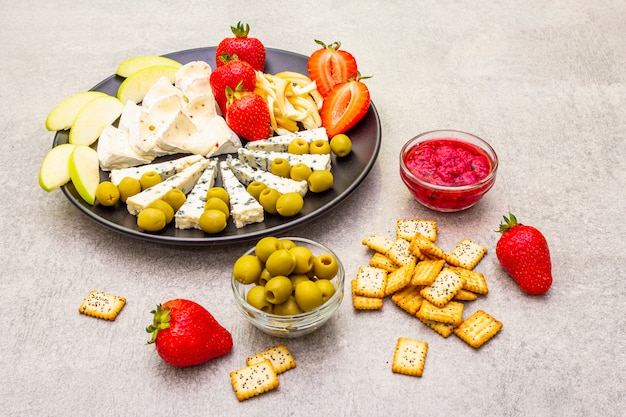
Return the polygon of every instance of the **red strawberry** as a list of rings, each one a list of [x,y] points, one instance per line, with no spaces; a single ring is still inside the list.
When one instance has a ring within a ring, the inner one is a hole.
[[[219,60],[225,64],[217,68],[210,74],[210,84],[217,103],[224,115],[226,111],[226,90],[229,86],[234,91],[241,82],[242,89],[246,91],[253,91],[256,85],[256,73],[253,67],[248,63],[237,58],[237,56],[231,56],[224,53]]]
[[[210,313],[202,306],[192,301],[181,299],[175,299],[158,306],[153,312],[155,321],[146,330],[153,335],[148,344],[155,343],[157,352],[164,361],[176,367],[185,367],[198,365],[220,356],[224,355],[231,351],[233,345],[231,333],[220,325]]]
[[[308,69],[309,77],[314,81],[320,94],[324,97],[330,92],[333,86],[357,76],[357,64],[355,59],[348,51],[339,50],[341,43],[337,42],[327,45],[318,40],[314,41],[323,47],[313,52],[308,59]]]
[[[343,133],[355,125],[358,121],[364,117],[369,108],[371,99],[367,86],[357,77],[335,85],[323,101],[321,112],[322,125],[327,131],[328,136],[332,137],[339,133]]]
[[[239,59],[247,62],[256,70],[263,71],[265,66],[266,52],[264,45],[258,38],[247,37],[250,29],[249,25],[238,22],[237,26],[231,26],[231,30],[235,37],[223,39],[218,45],[216,49],[216,67],[224,65],[219,59],[224,52],[230,55],[237,55]]]
[[[234,92],[229,88],[227,90],[227,96],[228,100],[226,116],[225,120],[230,128],[238,135],[250,141],[265,139],[271,135],[270,116],[268,105],[264,99],[259,95],[253,92],[247,91],[242,91],[239,85]]]
[[[531,226],[519,224],[514,214],[509,214],[509,219],[504,215],[504,223],[500,225],[499,231],[502,235],[499,240],[496,247],[496,254],[499,261],[507,272],[524,291],[530,294],[542,294],[548,291],[552,283],[551,263],[549,249],[546,239],[539,230]]]

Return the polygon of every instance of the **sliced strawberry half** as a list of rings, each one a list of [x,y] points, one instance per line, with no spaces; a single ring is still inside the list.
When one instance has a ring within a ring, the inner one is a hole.
[[[308,59],[308,72],[311,79],[316,82],[317,88],[320,94],[324,97],[328,94],[334,86],[357,76],[357,64],[355,59],[348,51],[339,50],[341,43],[337,42],[327,45],[321,41],[316,40],[314,41],[323,47],[314,51]]]
[[[321,111],[321,116],[322,124],[326,130],[329,137],[332,137],[340,133],[344,133],[362,119],[369,109],[371,99],[369,91],[366,85],[357,78],[353,78],[348,81],[335,85],[324,99]]]

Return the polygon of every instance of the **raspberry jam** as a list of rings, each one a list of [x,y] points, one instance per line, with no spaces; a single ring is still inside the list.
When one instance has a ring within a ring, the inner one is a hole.
[[[400,174],[404,182],[417,200],[425,206],[438,211],[453,212],[471,207],[493,186],[498,162],[495,152],[487,143],[472,135],[463,132],[449,131],[434,131],[419,136],[409,141],[402,149]]]

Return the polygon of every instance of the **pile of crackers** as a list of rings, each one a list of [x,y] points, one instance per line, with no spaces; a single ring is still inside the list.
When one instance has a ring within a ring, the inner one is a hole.
[[[453,333],[472,347],[479,348],[499,332],[503,324],[484,311],[478,310],[465,319],[463,315],[465,303],[488,293],[488,286],[483,274],[473,270],[487,253],[487,248],[467,238],[463,239],[449,252],[444,251],[436,242],[438,228],[433,220],[411,219],[400,219],[396,221],[396,235],[393,239],[377,234],[368,235],[361,242],[374,252],[368,265],[360,266],[355,278],[351,282],[353,307],[358,310],[381,310],[385,297],[390,297],[393,303],[445,338]],[[415,366],[410,369],[392,364],[392,371],[421,377],[420,362],[422,368],[427,349],[425,342],[400,338],[396,350],[396,357],[399,351],[412,352],[413,360],[404,359]]]

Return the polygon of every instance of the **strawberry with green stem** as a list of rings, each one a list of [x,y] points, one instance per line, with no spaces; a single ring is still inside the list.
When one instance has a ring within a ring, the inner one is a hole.
[[[254,141],[268,138],[271,134],[271,118],[267,102],[260,95],[250,91],[243,91],[240,83],[235,90],[227,88],[227,108],[225,120],[230,128],[238,135],[250,141]]]
[[[323,41],[315,40],[317,44],[321,45],[321,48],[315,51],[309,56],[307,64],[309,76],[316,83],[317,89],[322,96],[326,97],[335,85],[346,81],[357,76],[357,64],[353,55],[346,51],[340,50],[341,42],[336,42],[326,45]]]
[[[215,69],[211,74],[209,80],[213,94],[218,105],[223,114],[225,114],[227,105],[226,89],[230,88],[234,91],[240,83],[244,91],[253,91],[256,85],[256,72],[252,66],[248,63],[239,59],[237,55],[230,55],[224,53],[218,58],[223,64]]]
[[[248,36],[250,29],[249,25],[238,22],[236,26],[231,26],[231,31],[236,36],[223,39],[218,45],[216,49],[216,68],[225,64],[219,60],[223,53],[230,55],[237,55],[240,60],[247,62],[256,70],[263,71],[265,66],[266,56],[266,50],[264,45],[259,39]]]

